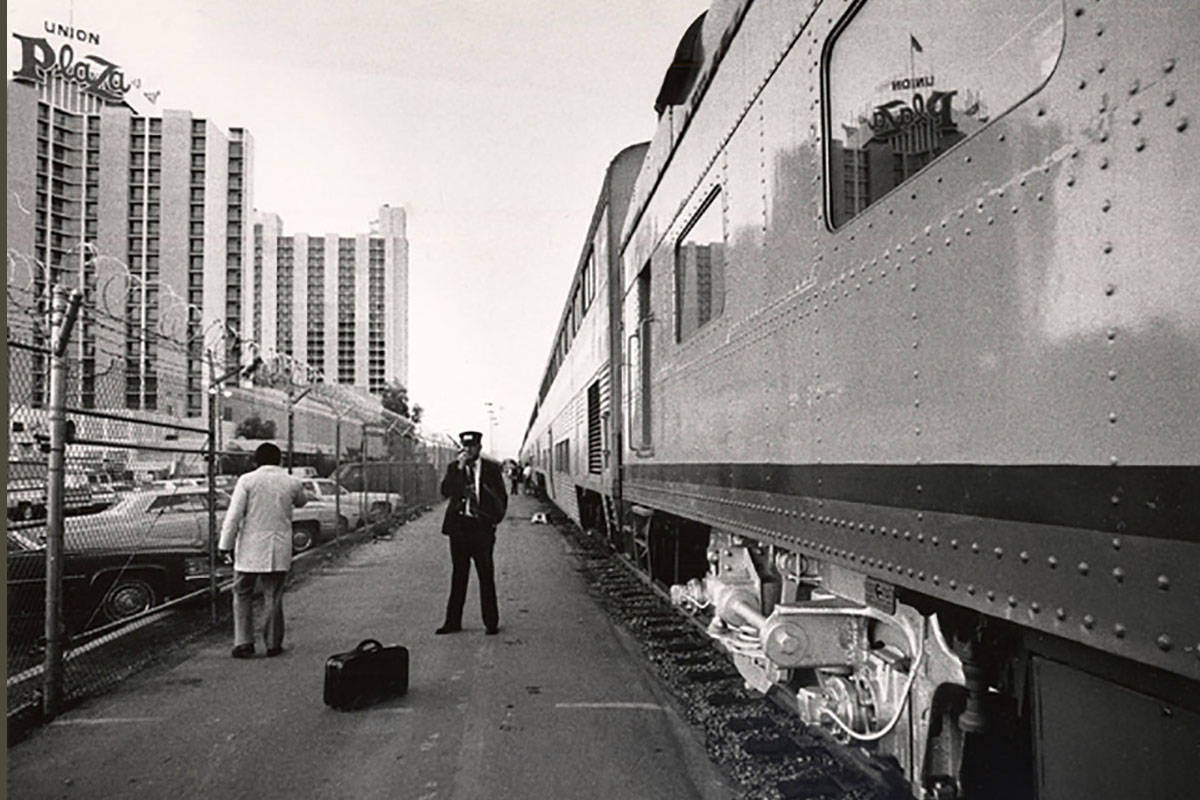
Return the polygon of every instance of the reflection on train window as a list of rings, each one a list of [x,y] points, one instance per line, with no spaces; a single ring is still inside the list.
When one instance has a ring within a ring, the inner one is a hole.
[[[838,34],[828,59],[828,162],[830,219],[834,228],[847,222],[950,148],[1023,100],[1044,83],[1057,63],[1063,40],[1063,5],[1061,0],[868,0]]]
[[[683,342],[694,332],[723,312],[725,288],[725,253],[723,213],[719,187],[706,200],[700,211],[677,241],[674,254],[675,272],[675,302],[676,342]]]

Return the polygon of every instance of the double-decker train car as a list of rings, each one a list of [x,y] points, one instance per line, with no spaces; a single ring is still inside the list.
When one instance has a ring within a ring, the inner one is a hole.
[[[619,376],[613,374],[610,355],[619,332],[611,312],[621,304],[619,258],[611,243],[618,241],[633,187],[648,146],[644,143],[627,147],[609,163],[573,278],[522,447],[522,462],[533,465],[535,483],[576,521],[589,528],[604,523],[606,501],[610,517],[616,515],[614,482],[618,462],[615,453],[615,397],[619,397]]]
[[[1184,0],[1137,6],[1090,0],[733,0],[717,2],[685,33],[658,96],[659,126],[643,157],[619,227],[610,219],[608,308],[590,307],[608,352],[555,350],[525,443],[556,503],[580,524],[605,536],[683,608],[704,616],[748,683],[787,703],[807,722],[895,762],[918,797],[1181,798],[1194,794],[1190,767],[1200,753],[1200,192],[1197,126],[1200,92],[1200,5]],[[594,426],[584,394],[601,375],[609,391]],[[606,481],[591,480],[589,455],[599,450]],[[601,204],[615,209],[617,182],[606,182]]]

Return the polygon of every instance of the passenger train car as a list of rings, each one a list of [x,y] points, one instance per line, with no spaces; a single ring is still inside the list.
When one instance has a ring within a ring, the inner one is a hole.
[[[608,170],[567,305],[523,446],[550,498],[579,524],[607,538],[682,607],[703,616],[748,683],[790,705],[805,721],[896,763],[918,797],[1157,798],[1190,796],[1200,743],[1200,184],[1200,5],[1184,0],[1133,6],[1100,0],[719,0],[684,34],[657,98],[658,127],[649,146],[624,151]]]

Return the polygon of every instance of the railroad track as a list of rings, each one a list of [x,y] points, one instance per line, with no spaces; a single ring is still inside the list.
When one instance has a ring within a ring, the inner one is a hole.
[[[762,800],[897,800],[911,796],[900,772],[832,739],[824,731],[811,729],[775,701],[745,687],[743,679],[722,651],[704,634],[702,624],[673,607],[665,593],[642,578],[628,561],[610,550],[601,537],[588,535],[556,511],[549,519],[574,545],[580,571],[588,581],[593,596],[613,621],[629,633],[683,716],[702,735],[709,756],[747,798]]]

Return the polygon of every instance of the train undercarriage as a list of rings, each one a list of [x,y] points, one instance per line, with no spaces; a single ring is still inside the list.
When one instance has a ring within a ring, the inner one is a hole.
[[[583,527],[603,536],[682,610],[704,624],[708,634],[726,651],[749,687],[762,692],[843,744],[861,749],[902,772],[916,798],[1005,798],[1034,796],[1030,702],[1025,677],[1029,664],[1018,633],[1002,623],[920,596],[911,596],[869,576],[783,548],[655,510],[617,503],[594,493],[582,493],[577,500]]]

